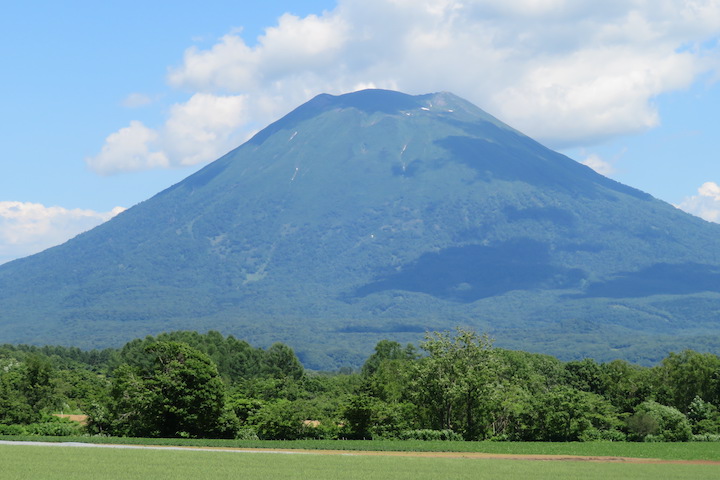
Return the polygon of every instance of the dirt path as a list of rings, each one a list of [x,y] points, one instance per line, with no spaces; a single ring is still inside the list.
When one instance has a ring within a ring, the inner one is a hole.
[[[75,442],[40,442],[0,441],[0,445],[24,445],[87,448],[151,449],[165,450],[210,451],[221,452],[311,455],[379,456],[417,457],[434,458],[460,458],[518,460],[535,461],[569,461],[611,463],[679,464],[696,465],[720,465],[720,461],[712,460],[671,460],[646,458],[595,456],[551,455],[525,454],[505,454],[470,452],[415,452],[381,451],[339,450],[268,449],[260,449],[221,447],[194,447],[172,446],[132,445],[104,444],[95,444]]]

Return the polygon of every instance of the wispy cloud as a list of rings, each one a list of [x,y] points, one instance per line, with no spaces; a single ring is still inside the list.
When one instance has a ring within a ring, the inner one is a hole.
[[[612,175],[615,171],[614,165],[610,162],[604,159],[596,154],[589,154],[584,160],[579,162],[591,168],[602,175],[608,176]]]
[[[153,103],[153,98],[148,95],[140,93],[131,93],[125,97],[122,102],[122,106],[129,108],[137,108],[145,106]]]
[[[63,242],[108,220],[125,209],[118,206],[109,212],[99,212],[81,209],[67,209],[56,206],[49,207],[36,203],[9,201],[0,201],[0,264],[16,258],[33,254]]]
[[[320,92],[342,93],[370,85],[416,93],[449,90],[470,100],[520,130],[555,148],[592,145],[617,135],[632,133],[657,126],[660,118],[652,99],[663,93],[687,87],[703,73],[718,72],[718,33],[720,29],[720,3],[716,0],[676,1],[612,0],[601,2],[586,0],[341,0],[335,9],[303,18],[286,14],[251,44],[235,29],[207,49],[188,48],[181,65],[171,68],[167,81],[173,88],[195,92],[187,102],[171,108],[166,124],[152,129],[157,138],[146,141],[145,161],[126,161],[110,154],[88,159],[89,167],[103,172],[183,165],[213,160],[219,150],[228,150],[256,129]],[[178,144],[173,141],[184,126],[198,127],[204,132]],[[205,121],[190,121],[186,114],[194,108]],[[209,120],[219,108],[225,120],[219,123]]]

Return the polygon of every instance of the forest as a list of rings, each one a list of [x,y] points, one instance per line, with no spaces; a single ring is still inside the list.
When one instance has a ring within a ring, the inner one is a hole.
[[[551,356],[497,348],[488,336],[459,328],[453,331],[429,332],[418,346],[382,339],[359,370],[347,367],[331,372],[305,370],[291,348],[278,342],[264,349],[215,331],[204,333],[181,331],[133,340],[121,348],[87,351],[72,347],[13,345],[0,345],[0,435],[96,435],[128,437],[271,439],[380,439],[538,441],[720,441],[720,356],[688,350],[669,354],[656,366],[644,367],[621,360],[599,363],[591,359],[563,362]],[[82,414],[88,417],[81,424],[61,417],[57,414]]]

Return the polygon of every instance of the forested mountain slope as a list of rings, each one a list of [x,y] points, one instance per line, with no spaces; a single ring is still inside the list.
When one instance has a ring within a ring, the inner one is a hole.
[[[427,330],[441,330],[460,325],[491,333],[499,345],[555,354],[565,359],[591,355],[603,361],[619,357],[641,362],[660,360],[669,349],[694,348],[702,351],[719,346],[720,227],[689,215],[636,189],[617,183],[568,158],[546,148],[449,92],[417,96],[382,90],[368,90],[340,96],[320,95],[257,134],[253,139],[183,181],[63,245],[0,267],[0,339],[5,342],[58,343],[88,347],[116,346],[138,336],[176,329],[219,330],[264,346],[278,340],[293,346],[306,365],[323,368],[359,363],[381,337],[414,342]]]

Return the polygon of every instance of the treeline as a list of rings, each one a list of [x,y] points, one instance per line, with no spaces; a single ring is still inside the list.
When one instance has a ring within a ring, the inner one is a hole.
[[[720,440],[720,357],[691,351],[670,354],[657,367],[642,367],[619,360],[601,364],[589,359],[564,363],[551,356],[495,348],[488,337],[460,329],[454,332],[433,332],[417,347],[383,339],[359,371],[306,372],[290,347],[277,343],[264,350],[220,333],[175,332],[132,341],[121,348],[90,352],[63,347],[0,346],[0,434],[97,434],[118,436],[265,439],[328,438],[447,439],[522,441],[665,441]],[[85,426],[57,417],[58,413],[87,414]]]

